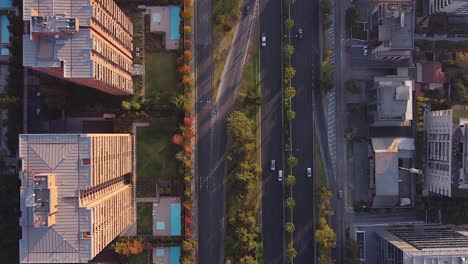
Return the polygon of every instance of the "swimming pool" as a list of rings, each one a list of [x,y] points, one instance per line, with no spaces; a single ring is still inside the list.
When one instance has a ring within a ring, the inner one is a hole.
[[[180,264],[181,248],[179,247],[170,247],[169,250],[169,264]]]
[[[8,27],[10,23],[8,18],[4,15],[2,15],[1,17],[0,15],[1,28],[1,32],[0,41],[2,44],[9,43],[10,31],[9,33]]]
[[[173,236],[180,236],[181,234],[181,204],[179,203],[174,203],[170,205],[170,235]]]
[[[0,8],[7,8],[12,7],[12,1],[10,0],[0,0]]]
[[[180,39],[179,26],[180,28],[180,19],[179,15],[180,11],[180,6],[169,6],[170,26],[169,39],[172,40],[176,40]]]

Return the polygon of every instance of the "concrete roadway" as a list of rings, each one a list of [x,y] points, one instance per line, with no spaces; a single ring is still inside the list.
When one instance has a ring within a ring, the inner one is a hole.
[[[294,196],[296,203],[294,218],[295,229],[294,236],[294,244],[298,254],[294,261],[296,264],[309,263],[313,263],[315,253],[314,188],[314,183],[312,178],[307,178],[306,173],[307,168],[314,170],[313,164],[314,160],[313,140],[315,131],[314,129],[313,110],[313,89],[316,89],[316,95],[319,88],[317,81],[320,67],[319,52],[319,1],[301,0],[297,0],[291,7],[291,16],[295,21],[295,25],[292,29],[292,35],[294,36],[299,28],[303,28],[303,39],[299,40],[294,37],[292,41],[295,47],[295,51],[292,57],[292,64],[296,70],[296,74],[293,80],[293,86],[296,87],[296,95],[293,99],[292,103],[293,109],[296,113],[296,116],[292,123],[292,129],[293,145],[292,143],[293,154],[298,160],[298,165],[293,169],[293,173],[296,177],[296,184],[294,188]]]
[[[283,184],[277,181],[278,171],[283,169],[283,139],[282,110],[281,67],[281,34],[280,29],[282,25],[281,12],[281,1],[275,0],[260,0],[260,32],[266,34],[267,38],[267,47],[260,47],[260,59],[261,89],[262,102],[261,111],[261,157],[263,192],[262,203],[262,222],[264,254],[264,263],[273,264],[277,264],[284,263],[283,237],[284,233],[284,222],[282,206],[283,202]],[[270,165],[271,160],[275,160],[276,166],[276,170],[271,172]],[[260,36],[256,36],[258,40]]]
[[[225,67],[218,92],[216,102],[211,102],[212,94],[212,61],[211,54],[212,50],[211,37],[211,0],[199,0],[195,9],[197,13],[196,22],[196,42],[197,52],[196,56],[197,68],[197,122],[198,126],[197,159],[197,170],[198,180],[197,184],[199,216],[198,236],[199,240],[198,255],[198,263],[224,263],[225,212],[225,182],[226,168],[225,159],[227,143],[226,118],[233,109],[236,93],[241,81],[243,67],[246,59],[249,43],[249,38],[253,23],[254,16],[250,15],[241,17]]]

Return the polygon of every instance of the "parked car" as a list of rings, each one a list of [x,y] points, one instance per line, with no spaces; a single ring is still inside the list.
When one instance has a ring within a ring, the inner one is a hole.
[[[283,172],[284,171],[280,170],[278,172],[278,181],[281,182],[283,181]]]
[[[275,160],[271,160],[271,171],[274,171],[275,169]]]
[[[261,36],[261,45],[262,47],[266,47],[267,44],[266,33],[262,33]]]
[[[368,46],[366,45],[364,46],[363,47],[363,55],[366,56],[368,55]]]
[[[300,27],[297,31],[297,36],[299,40],[302,40],[303,36],[303,29],[301,28]]]
[[[307,177],[309,178],[313,177],[312,176],[311,168],[307,168]]]

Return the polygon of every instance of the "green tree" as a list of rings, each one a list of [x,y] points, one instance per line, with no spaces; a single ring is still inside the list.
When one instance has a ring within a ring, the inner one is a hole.
[[[285,21],[285,25],[287,29],[291,29],[294,25],[294,20],[291,18],[287,18]]]
[[[290,109],[288,110],[287,111],[287,116],[288,120],[292,120],[294,119],[296,115],[295,111],[294,111]]]
[[[452,82],[452,88],[453,90],[452,95],[452,99],[454,102],[463,103],[468,103],[468,90],[465,85],[462,79],[458,78]]]
[[[286,232],[291,233],[293,233],[295,229],[295,226],[293,222],[287,222],[285,225]]]
[[[321,84],[324,91],[326,92],[330,91],[333,87],[334,85],[333,66],[328,60],[324,60],[323,62],[322,60],[321,69],[322,75]]]
[[[288,197],[286,200],[286,205],[288,208],[292,208],[295,207],[296,203],[295,199],[291,197]]]
[[[227,127],[228,132],[232,139],[236,141],[242,142],[253,139],[253,123],[243,112],[239,111],[233,111],[227,118]]]
[[[345,249],[345,253],[344,264],[359,264],[361,263],[359,253],[359,247],[356,241],[352,239],[348,239],[346,240]]]
[[[294,258],[297,256],[297,252],[295,248],[294,247],[292,242],[290,242],[287,247],[286,252],[289,258],[293,259]]]
[[[288,159],[288,165],[292,167],[296,166],[297,164],[297,158],[293,157],[295,156],[290,156]]]
[[[0,109],[6,109],[9,105],[14,103],[17,102],[17,98],[12,96],[3,95],[1,96],[0,97]]]
[[[346,89],[350,92],[354,94],[359,94],[361,90],[361,85],[359,80],[355,78],[353,78],[351,79],[346,81]]]
[[[289,0],[290,5],[291,4],[293,4],[297,1],[295,0]]]
[[[285,95],[287,99],[290,99],[296,95],[296,89],[294,87],[290,86],[289,85],[286,89],[285,87]]]
[[[284,51],[285,55],[289,57],[290,56],[293,54],[295,49],[294,50],[294,46],[288,43],[289,44],[285,44],[283,50],[284,48]]]
[[[319,220],[319,229],[316,230],[316,236],[317,242],[321,244],[324,248],[331,248],[333,244],[335,241],[336,236],[334,232],[329,226],[326,219],[324,217],[320,217]]]
[[[177,95],[172,97],[170,100],[178,109],[184,109],[187,107],[185,106],[191,105],[191,98],[182,94],[177,94]]]
[[[296,72],[295,68],[291,66],[287,66],[286,68],[285,66],[284,73],[284,78],[289,79],[293,78],[295,76]]]
[[[294,186],[296,182],[296,180],[295,176],[291,175],[288,175],[286,178],[286,184],[290,187]]]

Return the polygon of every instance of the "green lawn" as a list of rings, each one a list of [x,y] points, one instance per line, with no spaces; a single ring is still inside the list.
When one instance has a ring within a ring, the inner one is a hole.
[[[170,117],[166,118],[153,118],[150,126],[138,128],[136,139],[136,145],[137,149],[136,153],[137,157],[137,178],[147,178],[156,177],[162,180],[169,180],[174,178],[177,174],[177,168],[178,162],[175,157],[177,150],[177,146],[171,142],[172,135],[177,132],[177,122],[175,117]]]
[[[152,235],[152,203],[146,202],[138,202],[137,205],[137,234],[140,235]]]
[[[314,137],[314,154],[316,162],[315,161],[316,168],[315,173],[318,173],[319,179],[319,184],[322,185],[328,185],[326,172],[325,169],[323,160],[321,155],[319,143],[318,139],[315,135]]]
[[[468,118],[468,110],[454,109],[453,112],[453,120],[454,122],[458,122],[460,118]]]
[[[131,264],[148,264],[152,263],[151,258],[150,260],[151,255],[150,252],[145,250],[146,251],[144,251],[138,255],[131,255],[128,260],[128,263]]]
[[[177,54],[174,52],[149,52],[145,54],[145,99],[152,100],[158,105],[166,105],[170,104],[170,98],[176,94],[177,80],[177,67],[176,62]]]

